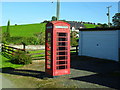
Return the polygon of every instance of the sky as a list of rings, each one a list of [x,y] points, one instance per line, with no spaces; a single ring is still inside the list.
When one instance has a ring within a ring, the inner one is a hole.
[[[56,2],[50,3],[55,0],[52,0],[48,2],[9,2],[5,1],[0,3],[0,11],[1,13],[0,18],[2,18],[2,21],[0,25],[0,26],[4,26],[7,25],[7,21],[9,20],[11,21],[11,25],[18,24],[18,25],[22,24],[26,24],[39,23],[45,20],[51,20],[52,15],[53,16],[56,16]],[[118,11],[118,2],[116,1],[114,2],[61,2],[60,5],[60,20],[64,20],[75,21],[80,21],[96,23],[107,23],[108,18],[107,17],[106,13],[108,12],[107,6],[113,6],[110,9],[111,22],[112,22],[112,18]],[[2,14],[2,17],[1,16]]]

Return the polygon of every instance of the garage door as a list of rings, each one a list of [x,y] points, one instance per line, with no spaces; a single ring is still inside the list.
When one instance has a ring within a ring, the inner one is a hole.
[[[79,51],[79,55],[88,56],[100,58],[114,60],[118,61],[118,35],[117,31],[81,31],[80,33],[79,48],[80,48]]]

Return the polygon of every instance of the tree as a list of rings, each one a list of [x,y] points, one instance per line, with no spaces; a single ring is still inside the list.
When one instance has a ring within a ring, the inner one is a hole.
[[[97,25],[103,25],[101,23],[97,23]]]
[[[105,23],[100,25],[102,26],[100,27],[105,28],[109,26]]]
[[[120,27],[120,13],[116,13],[112,18],[113,18],[112,21],[113,21],[113,25],[116,27]]]
[[[50,21],[45,20],[41,23],[49,23]]]
[[[8,20],[7,28],[6,33],[6,37],[9,38],[10,36],[10,20]]]
[[[52,20],[50,21],[57,21],[57,17],[53,16],[52,15]]]
[[[9,42],[10,36],[10,19],[7,24],[7,26],[6,33],[5,31],[2,35],[2,41],[3,43],[7,43],[8,40]]]

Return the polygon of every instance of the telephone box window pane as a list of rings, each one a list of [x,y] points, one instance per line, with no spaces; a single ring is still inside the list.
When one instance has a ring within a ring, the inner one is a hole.
[[[58,46],[67,46],[67,43],[65,42],[58,42]]]
[[[67,56],[59,56],[58,55],[57,60],[63,60],[67,59]]]
[[[49,51],[48,52],[51,56],[51,51]]]
[[[51,49],[51,47],[47,47],[50,49]]]
[[[58,33],[58,36],[67,36],[67,33]]]
[[[62,60],[66,58],[65,56],[61,56],[60,55],[59,60]]]
[[[49,36],[48,41],[51,41],[51,38]]]
[[[47,68],[50,69],[51,68],[50,65],[47,65]]]
[[[47,69],[51,69],[51,33],[48,33],[47,36]]]
[[[57,52],[57,55],[67,55],[67,52]]]
[[[57,66],[58,71],[60,69],[66,69],[68,67],[66,66]]]
[[[51,46],[51,42],[48,42],[48,47]]]
[[[67,47],[58,47],[57,50],[67,50]]]
[[[48,37],[51,37],[51,33],[48,33]]]
[[[57,61],[57,65],[63,64],[67,64],[67,61]]]
[[[67,41],[67,38],[58,38],[58,41]]]

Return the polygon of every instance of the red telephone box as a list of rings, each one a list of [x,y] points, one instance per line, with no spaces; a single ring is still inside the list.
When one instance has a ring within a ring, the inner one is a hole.
[[[61,21],[53,21],[49,23],[46,26],[46,35],[45,50],[45,72],[50,75],[53,76],[57,76],[61,75],[70,74],[70,25],[68,23]]]

